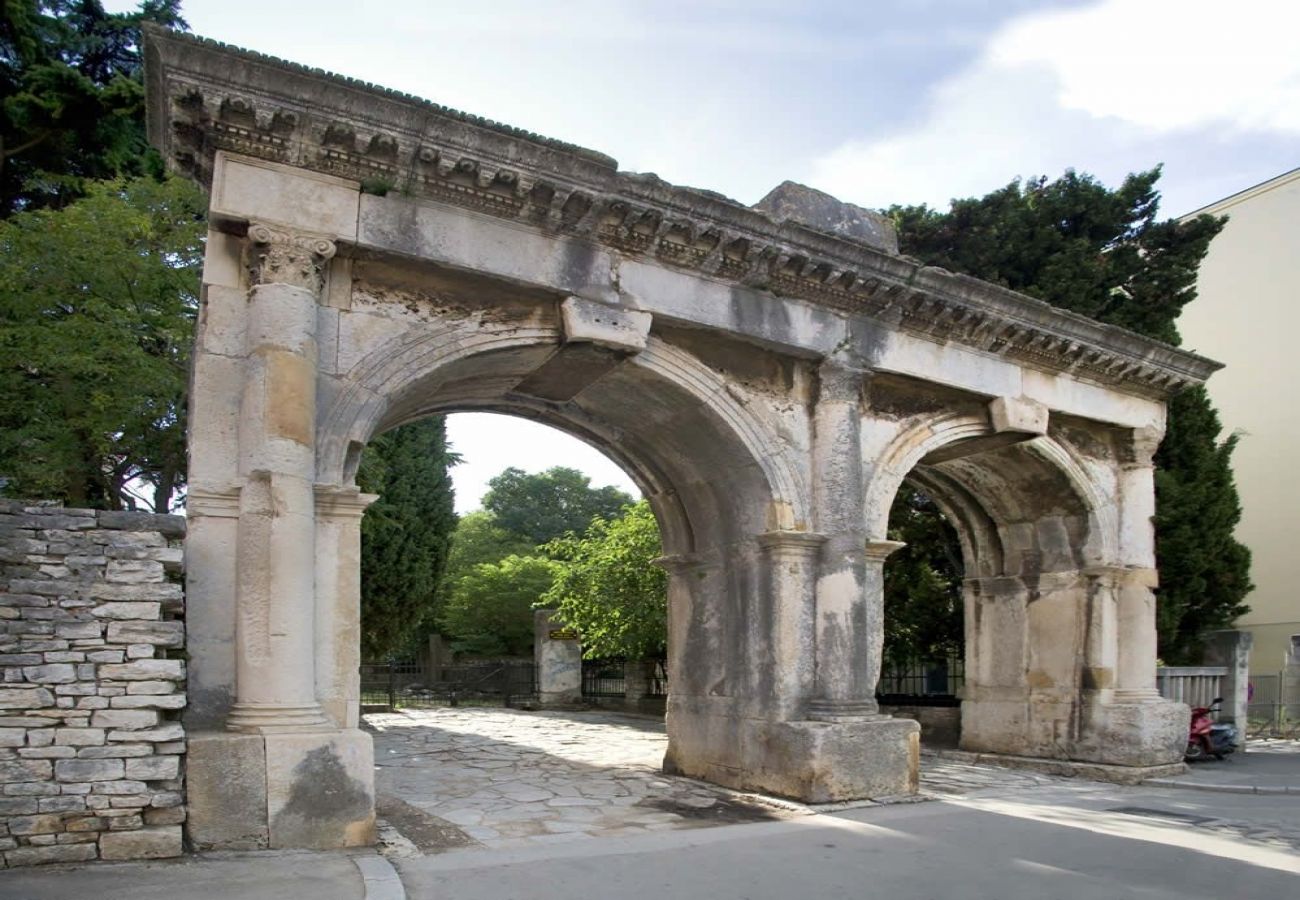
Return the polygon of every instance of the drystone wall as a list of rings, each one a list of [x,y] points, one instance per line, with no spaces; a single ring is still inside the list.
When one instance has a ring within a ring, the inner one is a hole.
[[[185,520],[181,517],[36,506],[0,500],[0,859],[5,867],[98,859],[154,858],[179,855],[182,849],[184,732],[177,716],[185,701],[183,591],[180,581]]]

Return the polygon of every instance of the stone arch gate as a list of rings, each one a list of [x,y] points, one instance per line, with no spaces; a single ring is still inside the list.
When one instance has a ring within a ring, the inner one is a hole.
[[[967,692],[963,703],[963,745],[971,750],[1120,767],[1132,774],[1180,761],[1187,711],[1156,696],[1152,455],[1163,429],[1166,396],[1211,374],[1214,363],[901,256],[887,222],[819,193],[786,183],[755,208],[618,169],[606,156],[359,83],[189,37],[151,30],[146,47],[151,138],[170,164],[211,188],[210,225],[191,405],[189,517],[190,835],[198,846],[335,847],[373,840],[373,779],[369,736],[358,729],[358,522],[369,500],[353,484],[359,453],[375,433],[425,415],[463,409],[504,411],[554,424],[617,457],[649,498],[663,531],[670,590],[669,771],[817,802],[915,791],[918,751],[916,723],[879,716],[874,698],[882,640],[882,577],[889,503],[905,477],[930,491],[960,530],[966,559]]]

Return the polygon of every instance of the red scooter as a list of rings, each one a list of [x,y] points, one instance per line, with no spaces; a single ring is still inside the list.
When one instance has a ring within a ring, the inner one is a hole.
[[[1238,733],[1235,725],[1215,723],[1211,715],[1220,711],[1222,698],[1215,698],[1210,707],[1196,707],[1192,709],[1188,741],[1185,757],[1186,762],[1194,762],[1206,759],[1210,756],[1221,760],[1227,755],[1235,752]]]

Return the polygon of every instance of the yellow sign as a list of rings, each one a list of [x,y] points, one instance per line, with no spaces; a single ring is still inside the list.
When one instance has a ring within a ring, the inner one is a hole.
[[[558,641],[565,640],[579,640],[580,638],[577,632],[569,629],[557,629],[549,631],[548,635],[549,639]]]

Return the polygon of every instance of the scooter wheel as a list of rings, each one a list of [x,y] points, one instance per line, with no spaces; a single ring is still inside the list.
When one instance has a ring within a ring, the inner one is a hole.
[[[1199,761],[1205,758],[1206,754],[1204,747],[1199,741],[1189,741],[1185,753],[1185,760],[1188,762],[1194,762]]]

